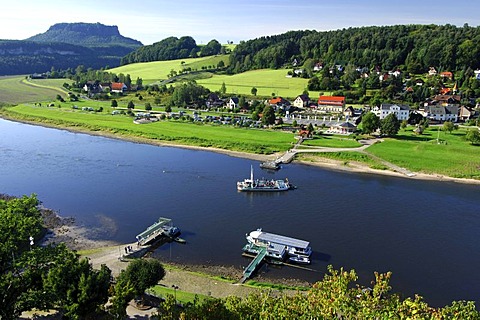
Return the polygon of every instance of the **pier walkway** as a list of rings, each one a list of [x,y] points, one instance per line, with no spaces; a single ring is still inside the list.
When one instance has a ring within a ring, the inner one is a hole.
[[[265,247],[259,247],[260,251],[247,267],[244,270],[242,280],[241,278],[240,283],[244,283],[247,279],[251,277],[251,276],[255,271],[260,263],[262,262],[265,257],[267,253],[267,248]]]

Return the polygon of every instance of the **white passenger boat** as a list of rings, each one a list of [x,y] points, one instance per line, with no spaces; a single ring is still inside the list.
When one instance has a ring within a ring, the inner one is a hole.
[[[272,180],[260,179],[254,179],[253,170],[253,166],[251,166],[251,175],[249,179],[248,178],[237,182],[237,191],[257,192],[259,191],[263,192],[282,191],[286,191],[292,188],[290,184],[287,179],[283,180],[278,180],[270,179]]]
[[[253,231],[246,235],[247,242],[256,246],[261,246],[269,248],[275,248],[278,252],[279,248],[283,248],[287,252],[290,257],[296,257],[299,263],[303,258],[309,258],[312,252],[309,242],[302,240],[275,234],[265,232],[260,229],[256,229],[258,230]]]

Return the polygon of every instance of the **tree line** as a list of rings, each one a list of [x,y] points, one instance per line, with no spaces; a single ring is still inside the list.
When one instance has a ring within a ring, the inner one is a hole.
[[[213,39],[203,46],[198,46],[193,38],[189,36],[185,36],[180,38],[174,37],[169,37],[151,45],[143,46],[121,58],[121,65],[140,62],[145,62],[193,58],[200,56],[208,56],[223,53],[225,53],[225,50],[217,40]]]
[[[435,25],[407,25],[362,27],[323,32],[311,31],[293,31],[279,35],[262,37],[240,43],[231,54],[229,72],[236,73],[254,69],[269,68],[278,68],[291,64],[296,60],[301,66],[308,58],[329,66],[339,64],[345,65],[349,63],[362,67],[373,68],[378,66],[384,70],[391,70],[397,67],[402,67],[406,71],[412,73],[422,73],[428,71],[429,67],[434,66],[442,70],[454,71],[467,67],[480,68],[480,48],[476,45],[480,40],[480,27],[471,27],[466,24],[462,27],[457,27],[449,24],[443,26]]]

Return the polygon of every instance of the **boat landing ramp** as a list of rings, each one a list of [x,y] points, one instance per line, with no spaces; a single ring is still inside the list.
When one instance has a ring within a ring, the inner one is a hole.
[[[156,222],[150,226],[144,231],[136,236],[137,241],[139,245],[146,245],[153,242],[160,237],[166,237],[175,240],[176,235],[180,234],[180,230],[172,225],[172,220],[168,218],[160,217],[157,222]]]
[[[244,283],[247,279],[251,277],[251,276],[255,271],[259,265],[263,260],[267,254],[267,248],[265,247],[259,247],[259,252],[246,268],[244,269],[242,278],[239,283]]]

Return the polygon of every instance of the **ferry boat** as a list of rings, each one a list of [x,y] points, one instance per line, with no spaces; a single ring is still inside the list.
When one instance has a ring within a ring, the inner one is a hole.
[[[288,260],[291,262],[303,264],[309,264],[312,250],[308,241],[288,237],[265,232],[261,228],[246,234],[246,237],[249,247],[255,249],[255,247],[267,247],[267,256],[280,259],[285,259],[288,255]]]
[[[292,187],[287,179],[283,180],[278,180],[270,179],[272,180],[260,179],[254,179],[253,170],[253,166],[251,166],[251,174],[249,180],[248,178],[237,182],[237,190],[240,191],[256,192],[257,191],[267,192],[276,191],[286,191],[293,188]]]

